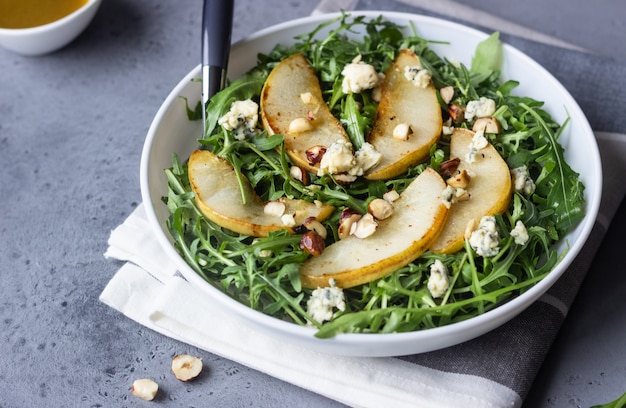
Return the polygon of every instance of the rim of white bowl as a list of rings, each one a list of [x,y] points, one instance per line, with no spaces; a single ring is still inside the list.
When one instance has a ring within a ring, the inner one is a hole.
[[[467,332],[483,334],[498,327],[524,310],[541,296],[558,280],[573,261],[587,240],[596,221],[600,205],[601,196],[602,176],[600,155],[597,143],[592,143],[592,150],[587,152],[590,157],[592,181],[585,189],[589,194],[586,204],[586,217],[577,227],[580,231],[579,238],[569,246],[567,252],[549,274],[522,294],[491,310],[467,320],[439,327],[409,332],[384,334],[364,333],[352,333],[340,334],[330,339],[313,339],[315,330],[273,317],[251,308],[233,299],[207,282],[190,268],[173,246],[163,229],[154,227],[160,224],[150,200],[148,181],[148,161],[159,122],[174,100],[193,78],[198,78],[201,66],[197,66],[182,79],[165,99],[155,116],[148,131],[142,153],[140,168],[140,181],[142,196],[148,219],[158,240],[163,248],[180,269],[186,269],[184,276],[215,294],[215,300],[235,313],[256,325],[261,325],[280,333],[305,340],[335,343],[335,346],[375,347],[373,340],[387,348],[395,346],[404,345],[408,342],[453,336],[464,338],[460,334]],[[578,116],[583,118],[583,128],[578,128],[578,132],[585,133],[593,137],[593,132],[587,119],[579,105],[569,92],[554,76],[534,60],[513,46],[504,43],[505,49],[544,74],[566,96],[570,116]],[[488,34],[476,29],[457,23],[433,17],[416,14],[399,12],[375,11],[351,11],[350,15],[363,15],[369,18],[374,18],[380,15],[410,21],[425,21],[477,36],[487,38]],[[261,30],[237,42],[234,46],[253,41],[273,33],[293,28],[305,23],[321,23],[341,16],[341,12],[300,18],[275,25]],[[371,356],[388,356],[397,354],[382,352],[366,352]],[[463,340],[474,339],[478,335],[471,335]]]

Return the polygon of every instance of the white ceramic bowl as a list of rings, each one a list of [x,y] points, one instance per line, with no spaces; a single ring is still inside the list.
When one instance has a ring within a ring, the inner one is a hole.
[[[0,46],[12,51],[23,55],[32,56],[43,55],[57,50],[67,45],[73,40],[86,28],[93,18],[100,5],[102,0],[88,0],[87,3],[75,11],[62,18],[47,24],[29,28],[12,29],[6,28],[0,28]]]
[[[454,345],[481,335],[507,322],[535,301],[553,285],[570,264],[585,242],[593,226],[599,207],[602,183],[601,163],[597,145],[589,124],[580,108],[563,86],[549,73],[529,57],[514,48],[504,45],[505,59],[502,71],[503,79],[515,79],[521,82],[517,92],[546,102],[547,109],[560,124],[570,115],[571,120],[560,140],[565,148],[566,159],[575,170],[579,172],[586,187],[586,217],[566,238],[570,249],[560,262],[548,276],[520,296],[484,314],[465,321],[442,327],[407,333],[389,334],[343,334],[330,339],[315,339],[313,330],[276,319],[253,310],[233,300],[206,282],[189,267],[173,247],[165,223],[169,213],[160,198],[167,195],[167,181],[163,170],[171,166],[171,156],[173,152],[185,159],[197,146],[197,139],[202,133],[200,121],[191,122],[187,119],[184,103],[180,96],[188,98],[192,106],[200,99],[200,82],[191,80],[200,76],[200,66],[194,69],[173,89],[157,113],[147,135],[142,155],[140,180],[143,202],[155,235],[168,255],[175,261],[180,271],[191,284],[201,288],[214,303],[214,307],[227,309],[257,329],[315,350],[345,355],[376,356],[403,355],[429,351]],[[358,13],[374,18],[383,13],[386,19],[407,26],[413,21],[419,35],[424,38],[451,42],[447,44],[432,44],[432,48],[440,55],[455,58],[469,66],[476,45],[487,37],[484,33],[453,23],[433,18],[409,14],[371,11]],[[229,66],[230,78],[238,77],[255,65],[257,52],[268,52],[276,43],[291,43],[295,35],[312,31],[319,23],[339,15],[327,15],[306,18],[284,23],[264,30],[234,45],[232,51]],[[560,249],[567,248],[563,242]]]

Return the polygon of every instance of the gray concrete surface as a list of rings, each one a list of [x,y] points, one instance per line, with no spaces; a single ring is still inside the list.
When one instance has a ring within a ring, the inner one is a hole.
[[[341,404],[147,330],[97,301],[98,295],[120,265],[102,258],[108,235],[140,202],[138,167],[144,137],[155,112],[171,88],[198,63],[200,11],[200,1],[154,2],[143,0],[105,0],[92,25],[69,47],[42,58],[22,57],[0,49],[0,332],[0,407],[124,407],[149,406],[129,394],[131,380],[144,375],[157,379],[162,390],[155,406],[276,407],[337,407]],[[606,401],[626,391],[626,357],[605,351],[625,344],[624,315],[605,311],[622,310],[619,294],[624,289],[626,278],[617,268],[619,233],[626,226],[623,207],[620,220],[594,269],[600,272],[588,279],[529,398],[528,406],[584,406]],[[537,0],[506,4],[498,1],[462,0],[544,27],[550,22],[549,32],[607,52],[620,49],[620,56],[626,55],[623,41],[611,42],[616,29],[623,31],[626,14],[622,2],[598,1],[591,8],[584,0],[568,1],[569,8],[582,7],[590,25],[585,32],[559,8],[567,2]],[[258,29],[291,18],[309,15],[315,6],[315,1],[237,0],[234,40]],[[196,382],[183,385],[168,374],[171,355],[188,352],[202,357],[208,368]],[[621,9],[608,15],[600,11],[617,3]],[[597,324],[596,315],[602,314],[602,324]],[[605,279],[611,279],[611,287],[604,286]]]

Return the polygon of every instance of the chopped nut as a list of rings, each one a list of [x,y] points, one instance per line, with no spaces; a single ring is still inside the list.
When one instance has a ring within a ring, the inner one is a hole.
[[[454,103],[449,106],[448,111],[450,117],[455,124],[458,124],[464,121],[464,115],[465,111],[463,107],[457,104],[454,104]]]
[[[460,164],[460,158],[454,158],[452,159],[451,159],[441,163],[440,168],[441,173],[446,177],[450,177],[454,175],[457,171]]]
[[[360,218],[357,222],[352,224],[350,234],[356,237],[361,239],[366,238],[374,234],[378,227],[378,224],[374,218],[371,213],[367,213]]]
[[[402,141],[406,141],[413,132],[413,131],[409,124],[405,123],[401,123],[396,126],[393,130],[392,136],[396,139]]]
[[[292,166],[290,169],[290,174],[292,178],[303,183],[305,185],[309,183],[309,179],[308,174],[306,171],[301,168],[297,166]]]
[[[400,198],[400,197],[399,193],[395,190],[390,190],[383,194],[383,199],[391,203],[395,202],[396,200]]]
[[[349,208],[345,208],[340,215],[340,220],[338,230],[338,234],[340,239],[346,239],[350,234],[351,229],[353,224],[357,222],[362,216],[362,215]]]
[[[444,87],[439,90],[441,98],[446,104],[450,103],[454,95],[454,88],[451,86],[447,86],[445,87]]]
[[[344,185],[348,185],[356,181],[357,177],[358,176],[347,174],[337,174],[333,175],[334,180],[339,184]]]
[[[320,163],[327,149],[326,147],[317,145],[306,150],[306,152],[305,152],[307,160],[309,164],[314,165]]]
[[[454,200],[458,202],[462,201],[466,201],[470,199],[470,195],[468,191],[463,188],[455,188],[455,193]]]
[[[501,129],[500,122],[496,118],[492,117],[482,117],[477,119],[474,123],[472,130],[475,132],[482,130],[486,133],[491,133],[496,134],[500,133]]]
[[[464,233],[464,237],[466,240],[470,239],[470,238],[472,234],[477,228],[477,223],[475,219],[471,219],[466,226],[466,228]]]
[[[158,391],[158,384],[150,379],[138,379],[133,382],[131,390],[132,394],[137,397],[144,400],[149,401],[154,399]]]
[[[380,220],[388,218],[393,214],[394,209],[393,204],[386,200],[380,198],[376,198],[369,203],[368,208],[369,213],[373,215],[376,219]]]
[[[199,375],[203,368],[203,364],[201,359],[197,357],[185,354],[181,355],[176,355],[172,360],[171,369],[177,379],[184,382],[195,379]]]
[[[303,103],[306,104],[310,104],[314,102],[315,100],[315,99],[311,93],[312,92],[306,92],[301,94],[300,93],[300,98]]]
[[[284,203],[279,201],[270,201],[265,204],[264,208],[264,212],[265,214],[277,217],[281,217],[285,213],[286,207]]]
[[[285,214],[281,216],[281,221],[283,225],[290,227],[292,227],[296,225],[296,220],[295,222],[294,214]]]
[[[320,222],[314,217],[309,217],[305,219],[304,226],[309,230],[317,232],[324,240],[327,236],[327,231],[323,224]]]
[[[447,184],[453,187],[458,188],[466,188],[469,184],[470,180],[470,176],[466,170],[462,170],[461,172],[451,177],[446,180]]]
[[[302,237],[299,245],[301,249],[307,252],[313,256],[317,256],[321,255],[325,248],[324,239],[315,231],[307,231]]]
[[[308,131],[312,130],[314,127],[310,119],[304,117],[300,117],[295,119],[291,121],[288,128],[288,132],[291,134],[299,134]]]

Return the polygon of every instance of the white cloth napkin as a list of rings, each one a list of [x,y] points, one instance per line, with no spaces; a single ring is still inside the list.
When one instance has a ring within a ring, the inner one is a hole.
[[[141,324],[165,335],[187,343],[336,400],[351,406],[366,407],[392,406],[397,407],[501,407],[521,405],[523,397],[503,384],[479,376],[457,373],[431,368],[396,358],[377,358],[345,357],[321,354],[272,338],[232,318],[229,313],[219,309],[200,291],[176,274],[176,267],[164,254],[152,233],[141,204],[110,236],[106,257],[126,261],[100,295],[101,301]],[[626,135],[597,133],[604,161],[611,165],[604,169],[605,174],[625,174],[626,162],[618,157],[626,157]],[[602,223],[608,223],[626,191],[626,184],[615,181],[615,177],[608,177],[601,219]]]

